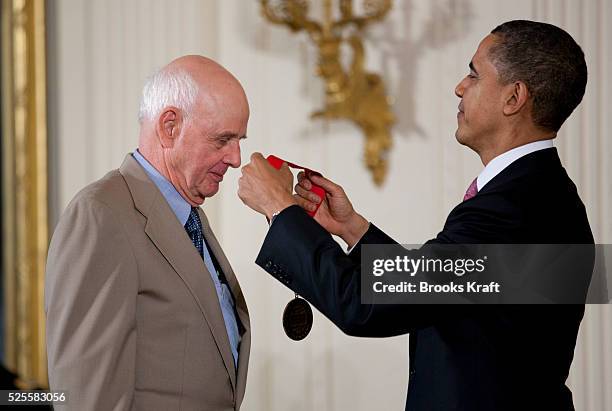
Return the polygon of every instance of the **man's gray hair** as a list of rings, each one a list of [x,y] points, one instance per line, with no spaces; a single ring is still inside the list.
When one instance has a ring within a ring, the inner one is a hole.
[[[162,68],[149,77],[143,88],[138,118],[141,124],[144,119],[153,120],[165,107],[172,106],[182,110],[185,120],[189,120],[198,94],[198,86],[191,76],[185,70]]]

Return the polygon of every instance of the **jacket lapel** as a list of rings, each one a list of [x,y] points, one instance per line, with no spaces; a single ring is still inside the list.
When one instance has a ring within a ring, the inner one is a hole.
[[[132,194],[135,206],[147,219],[144,231],[156,247],[169,263],[183,281],[195,300],[203,315],[211,331],[230,378],[233,389],[236,391],[236,372],[224,321],[215,287],[202,259],[170,207],[161,193],[132,156],[128,154],[120,169]]]
[[[209,222],[203,210],[197,209],[203,226],[204,234],[206,241],[220,266],[226,278],[235,302],[236,311],[244,330],[241,336],[241,341],[239,350],[237,383],[238,387],[237,397],[240,402],[244,394],[246,381],[248,362],[250,351],[250,341],[251,337],[250,328],[250,321],[247,306],[236,276],[219,243],[211,229]]]

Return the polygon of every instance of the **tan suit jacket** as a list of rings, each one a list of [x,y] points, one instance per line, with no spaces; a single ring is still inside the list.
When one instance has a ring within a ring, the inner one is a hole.
[[[164,197],[133,157],[128,155],[119,170],[112,171],[77,194],[62,216],[51,241],[46,271],[45,308],[47,315],[47,347],[50,385],[52,390],[68,391],[68,404],[55,410],[238,410],[244,396],[251,338],[247,307],[236,277],[217,240],[212,233],[206,215],[199,211],[206,239],[224,273],[235,300],[237,316],[242,325],[238,367],[236,371],[217,293],[205,264]]]

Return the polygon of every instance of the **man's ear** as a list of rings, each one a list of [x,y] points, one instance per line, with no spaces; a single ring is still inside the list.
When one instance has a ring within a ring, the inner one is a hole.
[[[505,86],[505,102],[503,111],[505,115],[509,116],[518,113],[522,108],[526,106],[530,95],[528,90],[526,84],[520,81],[514,82]]]
[[[156,125],[156,130],[162,147],[168,148],[173,146],[177,137],[180,135],[181,128],[183,124],[183,119],[181,111],[175,107],[166,107],[159,116]]]

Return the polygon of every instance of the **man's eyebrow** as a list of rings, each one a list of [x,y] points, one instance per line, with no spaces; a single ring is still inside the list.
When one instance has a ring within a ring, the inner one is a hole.
[[[248,137],[246,135],[240,136],[235,133],[228,131],[227,132],[223,132],[216,136],[217,139],[228,139],[235,138],[244,139]]]
[[[478,74],[478,71],[476,70],[472,61],[470,61],[469,65],[470,71],[471,69],[474,73]]]

